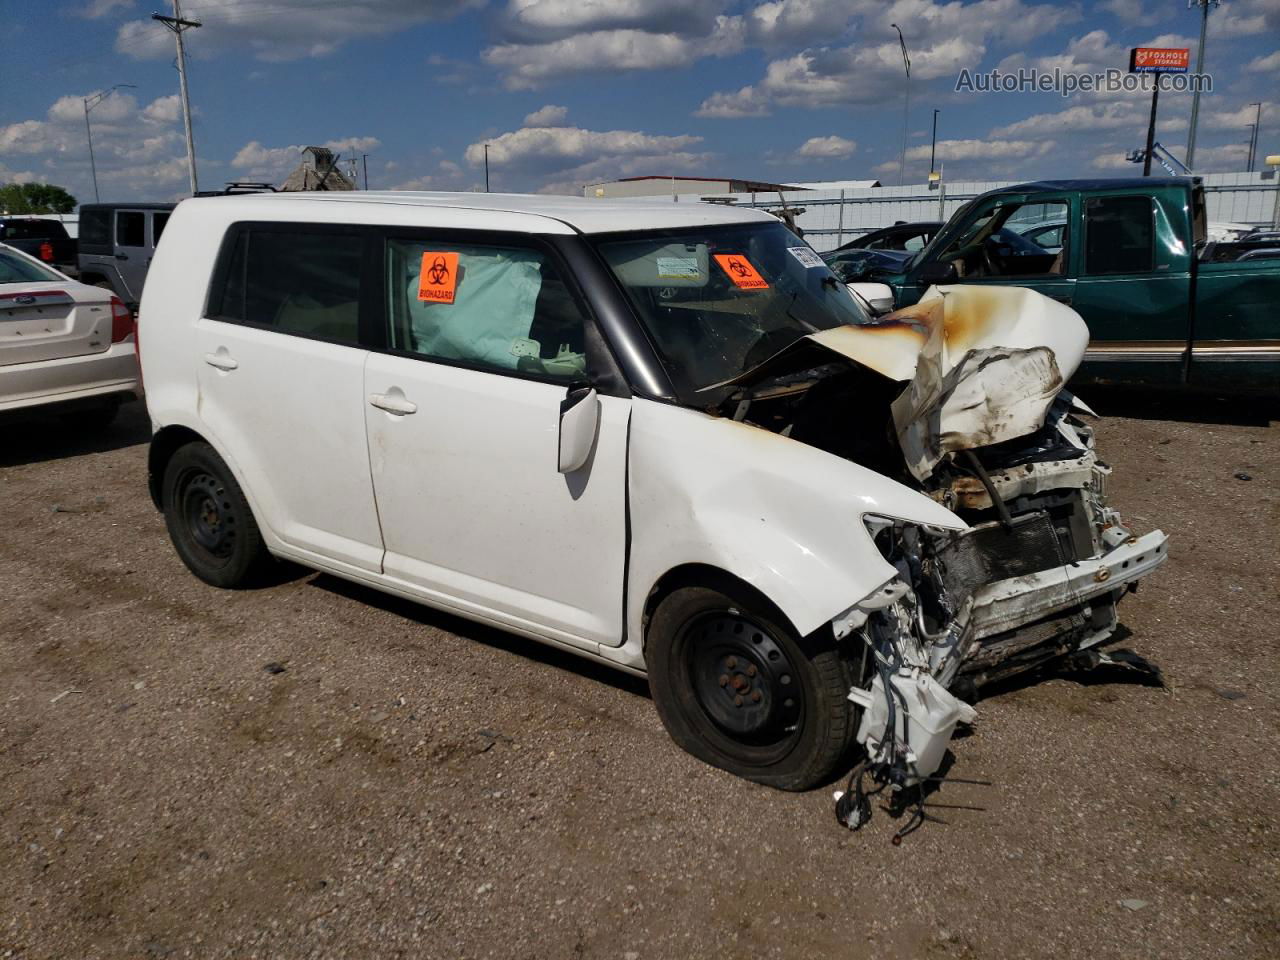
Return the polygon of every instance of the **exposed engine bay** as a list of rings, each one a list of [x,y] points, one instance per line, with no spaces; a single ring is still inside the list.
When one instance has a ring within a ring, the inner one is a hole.
[[[1092,650],[1111,638],[1117,627],[1116,602],[1166,559],[1166,536],[1159,531],[1135,537],[1107,503],[1106,486],[1111,470],[1095,451],[1090,409],[1064,389],[1088,345],[1088,331],[1073,310],[1031,291],[1012,287],[933,288],[918,304],[865,327],[846,327],[810,335],[738,378],[720,413],[845,457],[924,493],[962,519],[968,528],[949,531],[866,512],[862,521],[896,575],[831,622],[836,639],[856,645],[862,680],[848,696],[863,709],[858,738],[867,753],[837,811],[842,823],[857,829],[869,813],[861,787],[863,773],[896,790],[919,785],[935,776],[957,723],[974,721],[977,688],[1059,658]],[[850,419],[850,408],[867,414]]]

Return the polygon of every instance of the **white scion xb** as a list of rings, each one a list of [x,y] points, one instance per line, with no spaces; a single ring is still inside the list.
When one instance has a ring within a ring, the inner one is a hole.
[[[496,195],[350,192],[191,199],[178,205],[149,272],[138,323],[151,421],[150,484],[182,561],[210,585],[246,585],[274,555],[503,628],[648,677],[661,718],[677,742],[703,760],[764,783],[797,790],[828,778],[858,741],[902,783],[928,774],[963,707],[948,693],[1107,639],[1124,588],[1163,559],[1163,534],[1131,539],[1106,504],[1091,435],[1062,385],[1082,356],[1088,333],[1072,311],[1029,291],[983,289],[953,325],[948,304],[967,303],[961,290],[873,323],[807,244],[766,213],[721,206]],[[975,389],[1005,416],[970,424]],[[958,413],[940,376],[970,390]],[[930,713],[918,716],[900,692],[910,682]]]

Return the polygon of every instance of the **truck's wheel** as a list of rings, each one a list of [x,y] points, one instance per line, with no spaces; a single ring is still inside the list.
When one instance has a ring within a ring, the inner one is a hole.
[[[705,587],[684,587],[665,597],[653,613],[647,633],[646,656],[650,687],[661,720],[675,742],[697,758],[742,777],[785,790],[804,790],[826,782],[846,755],[856,731],[857,707],[846,699],[850,686],[849,665],[831,643],[798,638],[783,616],[769,605]]]
[[[246,498],[231,472],[212,447],[202,442],[192,442],[174,452],[165,470],[162,491],[166,524],[177,553],[190,570],[203,581],[217,587],[234,588],[250,586],[259,581],[271,560]]]

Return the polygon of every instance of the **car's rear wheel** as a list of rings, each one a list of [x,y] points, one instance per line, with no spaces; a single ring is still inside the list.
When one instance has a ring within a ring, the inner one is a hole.
[[[165,469],[162,500],[166,524],[177,553],[189,569],[205,583],[224,588],[250,587],[261,578],[271,560],[244,493],[225,463],[207,443],[194,442],[177,449]]]
[[[745,778],[782,789],[802,791],[827,781],[847,756],[856,729],[857,707],[846,699],[850,686],[849,665],[831,642],[799,637],[778,611],[759,599],[731,595],[733,588],[726,585],[725,591],[703,587],[679,587],[662,600],[654,612],[648,628],[646,654],[651,692],[663,724],[677,744],[701,760]]]

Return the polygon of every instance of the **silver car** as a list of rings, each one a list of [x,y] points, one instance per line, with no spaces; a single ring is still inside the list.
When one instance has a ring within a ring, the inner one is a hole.
[[[0,243],[0,413],[55,404],[76,415],[78,424],[105,427],[115,416],[121,401],[137,398],[141,391],[136,348],[136,327],[132,311],[108,290],[78,282],[11,247]]]

